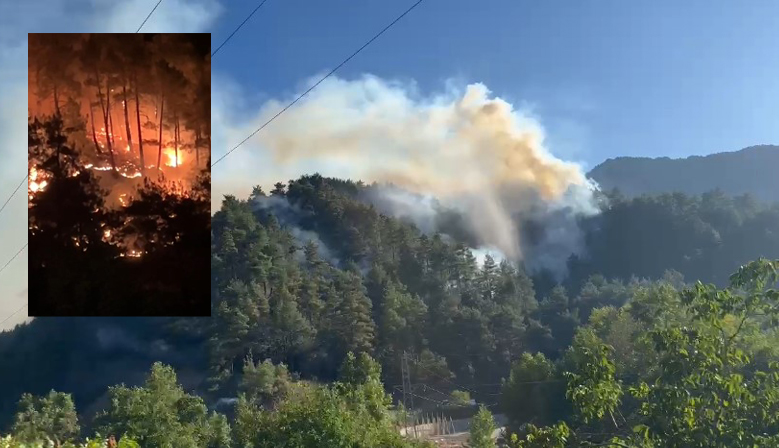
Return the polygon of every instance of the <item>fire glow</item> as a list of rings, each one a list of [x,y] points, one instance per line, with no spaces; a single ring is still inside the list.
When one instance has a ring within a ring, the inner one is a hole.
[[[43,174],[38,171],[35,167],[31,167],[29,174],[29,189],[28,196],[31,200],[35,194],[40,191],[43,191],[48,184],[48,181],[45,179]]]
[[[117,256],[120,258],[138,258],[142,257],[145,253],[145,251],[139,250],[128,245],[124,242],[120,240],[115,239],[116,235],[111,229],[107,228],[103,230],[103,240],[104,242],[115,246],[121,249],[123,251]],[[101,226],[105,226],[105,223],[101,223]],[[79,246],[78,242],[76,242],[76,246]]]
[[[129,166],[117,167],[117,173],[126,178],[137,178],[142,176],[141,172]],[[84,168],[99,171],[111,171],[114,169],[110,166],[96,166],[90,163],[85,165]]]
[[[176,167],[180,166],[183,162],[183,151],[177,151],[173,148],[165,148],[164,155],[166,160],[164,165],[171,167]]]
[[[132,249],[127,252],[120,254],[120,257],[124,257],[139,258],[144,254],[142,253],[144,252]]]

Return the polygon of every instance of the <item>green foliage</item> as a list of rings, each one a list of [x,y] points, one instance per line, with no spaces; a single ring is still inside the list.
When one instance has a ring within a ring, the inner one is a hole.
[[[108,427],[118,435],[126,431],[152,447],[180,436],[183,446],[225,446],[229,438],[236,446],[322,446],[355,443],[362,447],[398,443],[387,408],[390,387],[401,383],[401,356],[407,352],[412,382],[429,385],[414,392],[431,400],[415,400],[416,407],[453,398],[495,402],[493,384],[504,384],[499,402],[522,446],[580,446],[586,444],[624,443],[633,446],[698,446],[700,439],[747,440],[770,447],[768,440],[746,434],[771,434],[775,412],[773,366],[779,359],[779,332],[773,320],[777,300],[769,277],[777,266],[764,261],[741,270],[728,290],[696,283],[683,295],[684,277],[720,281],[736,262],[757,253],[773,253],[774,210],[719,197],[692,198],[676,195],[630,200],[616,198],[602,215],[584,222],[588,259],[570,259],[571,275],[562,286],[540,274],[531,280],[524,268],[487,259],[479,266],[468,247],[440,235],[425,235],[406,222],[385,216],[362,201],[373,187],[319,176],[305,176],[275,188],[270,197],[257,187],[246,201],[228,195],[213,218],[211,281],[213,318],[110,320],[110,329],[139,342],[140,349],[120,351],[90,343],[109,322],[73,319],[36,320],[0,337],[0,355],[10,366],[1,372],[0,409],[6,423],[10,408],[24,391],[43,394],[55,383],[60,390],[72,390],[79,408],[91,406],[109,385],[129,380],[155,357],[193,372],[209,371],[218,395],[203,395],[209,399],[239,396],[230,432],[224,416],[210,416],[197,398],[182,392],[168,374],[158,373],[161,393],[150,393],[150,386],[112,388]],[[166,352],[147,353],[158,339],[170,346]],[[738,242],[746,233],[758,235],[742,249]],[[673,445],[672,436],[691,445]]]
[[[620,377],[634,377],[646,374],[651,368],[654,362],[651,344],[643,335],[645,331],[645,325],[634,319],[626,308],[617,309],[611,306],[597,309],[591,315],[588,325],[589,329],[580,331],[592,331],[591,340],[598,340],[610,348],[611,352],[610,356],[615,365],[615,374]]]
[[[340,371],[340,380],[346,384],[355,386],[365,384],[371,382],[376,382],[380,381],[381,369],[380,365],[368,355],[364,352],[356,356],[350,351],[346,357]]]
[[[356,358],[353,353],[349,352],[343,364],[340,377],[342,382],[335,384],[335,389],[350,403],[366,411],[377,421],[385,422],[388,418],[387,409],[392,399],[385,393],[381,378],[381,366],[366,353],[362,353]]]
[[[247,356],[244,363],[242,375],[239,386],[239,391],[245,394],[248,399],[259,404],[272,404],[286,397],[290,390],[291,386],[291,378],[287,367],[283,364],[274,365],[269,359],[255,364],[250,356]]]
[[[360,201],[358,196],[371,188],[314,174],[277,187],[268,197],[258,188],[247,202],[228,196],[213,218],[212,275],[215,314],[209,345],[214,384],[223,387],[233,372],[231,366],[250,352],[263,359],[292,364],[293,359],[306,359],[295,366],[301,374],[333,380],[347,352],[372,354],[380,362],[387,382],[400,381],[399,364],[403,351],[419,355],[420,363],[411,367],[432,385],[439,386],[458,375],[461,381],[500,381],[494,365],[507,371],[512,356],[521,354],[527,321],[536,306],[532,283],[525,272],[506,263],[487,262],[481,269],[466,246],[444,242],[440,235],[426,236],[412,226],[379,214],[374,208]],[[444,353],[489,353],[488,357],[447,357]],[[317,242],[299,235],[316,234]],[[456,342],[449,335],[454,332],[462,335]]]
[[[469,439],[469,446],[473,448],[495,448],[495,443],[492,437],[493,433],[497,428],[492,415],[488,409],[482,405],[476,415],[472,418]]]
[[[294,394],[295,398],[284,400],[274,412],[263,411],[242,398],[236,410],[236,441],[242,446],[277,448],[330,447],[359,448],[409,447],[414,444],[402,439],[389,416],[387,409],[389,402],[380,383],[380,366],[365,353],[356,356],[349,352],[341,369],[341,382],[330,387],[324,386],[296,385],[298,392]]]
[[[554,364],[545,356],[541,353],[532,354],[525,352],[512,366],[508,379],[504,385],[500,399],[501,407],[509,419],[511,429],[518,430],[521,425],[530,422],[542,425],[550,424],[566,414],[568,405],[565,400],[565,383]]]
[[[610,357],[612,351],[609,346],[598,342],[593,334],[587,331],[578,333],[568,354],[573,370],[564,374],[568,379],[568,387],[566,396],[576,407],[585,423],[602,418],[606,415],[613,417],[613,412],[619,404],[623,393],[621,383],[615,379],[615,367]]]
[[[460,405],[471,405],[471,397],[469,392],[460,390],[455,390],[450,393],[450,402]]]
[[[358,403],[350,402],[336,391],[326,388],[313,388],[299,400],[286,402],[274,413],[263,413],[260,422],[260,427],[253,440],[253,446],[258,448],[307,447],[327,446],[332,447],[400,447],[404,444],[396,430],[390,425],[374,420],[370,414],[361,411],[362,407]]]
[[[25,442],[18,438],[10,435],[4,437],[0,436],[0,448],[41,448],[53,446],[50,438],[42,437],[44,438]],[[101,439],[98,437],[93,439],[87,439],[82,443],[76,443],[69,441],[60,444],[60,448],[109,448],[108,440]],[[129,438],[123,437],[116,442],[115,448],[140,448],[140,444]]]
[[[706,268],[698,250],[726,226],[737,231],[714,211],[731,206],[746,222],[765,212],[726,198],[692,198],[676,195],[630,200],[615,198],[599,217],[582,223],[587,233],[588,259],[571,259],[571,275],[564,285],[541,286],[544,298],[538,305],[534,285],[522,269],[487,258],[481,267],[465,245],[447,242],[441,235],[424,235],[411,225],[382,215],[364,201],[376,187],[313,175],[299,178],[274,189],[270,196],[257,189],[247,202],[228,196],[213,219],[214,233],[212,270],[216,313],[209,350],[215,379],[224,380],[232,374],[231,366],[250,352],[278,363],[304,359],[294,367],[302,374],[329,380],[337,378],[337,369],[348,351],[369,353],[381,363],[386,384],[400,383],[400,359],[404,351],[416,356],[412,368],[414,377],[439,389],[452,387],[450,383],[498,383],[524,351],[541,352],[551,359],[560,358],[573,341],[577,328],[597,309],[608,305],[617,309],[631,301],[630,318],[620,313],[618,322],[600,330],[599,338],[614,349],[617,375],[646,369],[646,343],[637,340],[642,328],[662,313],[669,315],[682,307],[675,292],[683,282],[679,271],[690,277],[711,278],[731,264],[723,262]],[[632,237],[649,231],[656,235],[645,243]],[[656,241],[663,241],[674,236],[667,251],[659,250]],[[634,274],[662,281],[633,280]],[[630,252],[639,247],[641,257]]]
[[[521,438],[516,434],[511,435],[509,444],[511,448],[565,448],[570,437],[571,432],[567,425],[563,422],[547,427],[538,427],[532,424],[528,425],[525,436]]]
[[[652,330],[651,334],[659,359],[660,374],[654,382],[638,384],[632,391],[642,401],[641,414],[644,418],[643,437],[660,446],[681,447],[773,446],[779,442],[779,381],[779,362],[772,362],[767,370],[760,370],[752,365],[750,355],[739,346],[740,332],[749,319],[773,322],[779,314],[776,289],[778,262],[759,260],[739,269],[732,277],[732,289],[722,290],[700,284],[684,293],[684,301],[691,310],[694,326]],[[727,323],[732,315],[738,323],[729,331]]]
[[[102,433],[122,435],[127,435],[136,440],[144,447],[166,448],[170,447],[195,448],[205,445],[226,447],[225,435],[227,422],[223,418],[216,415],[209,416],[202,398],[185,393],[177,382],[176,373],[171,367],[155,362],[143,387],[129,388],[122,385],[109,388],[110,407],[98,417]]]
[[[779,262],[761,259],[741,267],[731,278],[731,287],[725,290],[699,283],[681,293],[682,316],[673,319],[648,321],[652,325],[637,334],[633,330],[626,335],[636,343],[649,342],[655,367],[637,378],[628,388],[630,394],[623,402],[621,381],[615,380],[614,351],[600,339],[606,329],[625,317],[607,308],[592,314],[591,327],[579,330],[567,357],[568,395],[586,425],[570,433],[570,446],[585,446],[594,442],[600,446],[691,448],[760,447],[779,446],[779,359],[755,363],[750,351],[756,328],[771,328],[779,315],[779,298],[776,287],[779,276]],[[530,427],[524,438],[514,437],[515,446],[567,446],[560,437],[559,427],[538,428]],[[546,440],[547,445],[527,445],[535,440]]]
[[[779,204],[759,204],[750,196],[731,197],[716,191],[696,196],[679,193],[666,193],[627,199],[616,194],[608,198],[608,206],[601,215],[585,220],[583,226],[588,234],[585,259],[573,260],[570,267],[570,279],[566,282],[576,288],[593,274],[599,273],[606,277],[627,280],[633,277],[660,279],[666,270],[674,269],[688,278],[714,283],[722,287],[727,285],[729,275],[741,265],[762,256],[779,258]]]
[[[18,409],[12,429],[13,437],[20,442],[31,443],[49,438],[61,442],[72,441],[79,436],[80,430],[75,406],[70,395],[52,390],[46,396],[36,397],[30,394],[23,394],[18,404]]]

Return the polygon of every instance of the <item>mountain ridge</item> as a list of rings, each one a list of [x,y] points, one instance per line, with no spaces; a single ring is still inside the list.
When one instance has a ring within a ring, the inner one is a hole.
[[[608,159],[592,169],[587,176],[598,183],[603,190],[617,189],[623,194],[630,197],[642,195],[672,192],[681,192],[689,194],[699,194],[718,189],[727,194],[735,196],[749,194],[763,201],[779,202],[779,179],[776,175],[776,168],[779,164],[779,145],[754,145],[737,151],[723,152],[702,156],[691,156],[684,158],[619,157]]]

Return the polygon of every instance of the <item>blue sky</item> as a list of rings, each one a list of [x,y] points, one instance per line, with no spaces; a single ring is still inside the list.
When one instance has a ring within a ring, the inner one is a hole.
[[[623,155],[676,157],[740,149],[748,145],[779,142],[779,29],[775,26],[779,11],[779,2],[768,0],[749,1],[595,1],[427,0],[338,74],[348,79],[366,72],[385,78],[415,80],[421,91],[438,90],[448,78],[486,84],[495,94],[516,103],[529,103],[546,129],[551,150],[563,158],[573,158],[591,167],[607,158]],[[214,59],[213,73],[226,73],[259,97],[295,91],[303,78],[333,66],[414,1],[361,0],[269,1]],[[212,32],[215,47],[254,6],[256,1],[233,1]]]
[[[354,80],[364,74],[415,84],[420,96],[444,90],[447,82],[485,84],[492,92],[519,107],[530,108],[545,130],[549,149],[560,158],[581,162],[588,169],[605,159],[622,155],[679,157],[739,149],[754,144],[779,143],[779,30],[774,23],[779,12],[778,1],[672,0],[631,1],[427,0],[338,73],[339,79]],[[410,0],[269,0],[213,60],[213,93],[214,153],[217,158],[260,124],[256,118],[268,98],[290,99],[313,76],[329,70],[414,2]],[[26,32],[134,32],[156,0],[30,0],[23,2],[0,2],[0,197],[5,199],[26,170],[21,117],[26,116],[22,98],[26,91]],[[143,30],[149,32],[212,32],[214,47],[258,4],[256,0],[164,0]],[[258,148],[246,144],[213,171],[215,202],[239,182],[244,195],[258,171],[288,179],[271,161],[249,157]],[[25,197],[20,193],[0,217],[0,265],[13,255],[26,236]],[[6,315],[26,301],[26,253],[0,274],[0,316]]]

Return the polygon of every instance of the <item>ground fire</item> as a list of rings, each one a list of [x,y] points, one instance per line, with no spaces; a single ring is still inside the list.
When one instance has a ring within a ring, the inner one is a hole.
[[[140,288],[139,295],[166,290],[171,297],[188,288],[180,275],[165,275],[163,268],[152,269],[153,264],[169,266],[185,251],[202,250],[203,268],[207,268],[209,245],[204,233],[209,225],[210,183],[210,40],[204,35],[145,35],[29,34],[29,160],[28,211],[31,248],[50,246],[31,256],[30,262],[53,273],[54,269],[72,270],[56,257],[91,257],[83,263],[114,260],[108,264],[117,270],[136,269],[148,278],[127,289]],[[84,303],[97,300],[92,297],[79,299]]]

